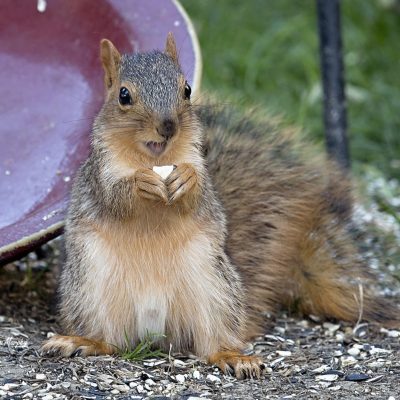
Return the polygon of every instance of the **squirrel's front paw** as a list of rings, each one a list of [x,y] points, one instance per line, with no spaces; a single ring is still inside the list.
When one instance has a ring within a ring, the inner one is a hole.
[[[164,182],[160,176],[152,170],[148,169],[138,169],[135,174],[135,178],[136,190],[137,194],[143,198],[156,201],[163,201],[164,203],[168,203],[168,195],[166,186]]]
[[[196,172],[193,166],[184,162],[183,164],[178,165],[168,177],[165,182],[168,191],[169,203],[172,204],[185,195],[189,193],[194,194],[193,192],[198,185],[198,177]]]

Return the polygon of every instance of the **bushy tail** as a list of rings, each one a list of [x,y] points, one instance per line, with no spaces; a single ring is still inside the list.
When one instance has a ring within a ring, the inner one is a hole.
[[[273,312],[282,305],[303,313],[356,322],[360,319],[400,326],[400,313],[396,306],[376,295],[373,289],[373,278],[369,272],[348,229],[348,225],[351,218],[353,201],[350,181],[337,165],[316,154],[290,130],[283,130],[273,121],[263,118],[240,118],[228,108],[217,108],[210,106],[198,109],[209,142],[205,149],[210,173],[225,210],[228,224],[227,253],[241,274],[246,291],[248,309],[251,314],[250,320],[257,320],[257,327],[262,325],[257,319],[262,312]]]
[[[307,218],[302,217],[297,228],[291,227],[287,235],[294,235],[292,243],[296,243],[295,261],[292,265],[292,272],[294,289],[292,298],[300,312],[354,322],[364,320],[382,323],[387,326],[400,326],[400,313],[397,307],[389,301],[377,295],[373,289],[373,278],[358,251],[351,236],[339,217],[315,207]]]

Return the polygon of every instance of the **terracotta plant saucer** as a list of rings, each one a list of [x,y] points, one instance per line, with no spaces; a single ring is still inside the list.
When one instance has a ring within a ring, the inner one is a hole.
[[[1,0],[0,7],[0,201],[0,264],[19,257],[62,232],[63,222],[72,179],[76,170],[88,153],[90,131],[93,118],[102,104],[103,94],[102,70],[99,60],[99,40],[105,37],[111,39],[122,52],[131,52],[137,50],[163,49],[167,33],[173,31],[179,49],[181,62],[189,82],[195,89],[199,85],[201,65],[197,42],[191,23],[177,1],[166,0],[48,0],[44,12],[39,12],[37,0]]]

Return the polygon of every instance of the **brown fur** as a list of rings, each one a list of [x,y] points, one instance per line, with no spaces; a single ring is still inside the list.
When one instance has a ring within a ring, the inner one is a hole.
[[[166,335],[157,345],[167,350],[191,351],[218,365],[226,373],[232,368],[237,377],[259,376],[261,365],[259,358],[240,354],[246,340],[263,332],[262,312],[274,312],[281,306],[291,307],[295,304],[300,312],[355,321],[359,318],[362,303],[363,317],[371,320],[386,321],[395,317],[394,309],[373,295],[367,287],[368,277],[348,230],[352,204],[349,181],[333,163],[309,157],[308,151],[270,121],[251,118],[239,119],[229,111],[209,106],[193,106],[187,97],[184,78],[177,61],[176,45],[169,34],[165,53],[155,52],[121,57],[110,41],[101,41],[101,56],[105,73],[106,101],[94,124],[91,154],[75,179],[66,227],[67,260],[60,282],[60,313],[65,331],[71,335],[51,338],[42,348],[68,355],[84,348],[83,354],[109,353],[116,348],[136,345],[148,332]],[[174,170],[165,181],[152,170],[153,165],[176,165]],[[129,91],[132,101],[122,105],[118,100],[121,86]],[[152,152],[150,142],[156,142],[164,147],[161,154]],[[363,299],[359,299],[359,281],[363,286]]]
[[[351,226],[352,198],[350,181],[336,164],[315,156],[290,133],[280,129],[278,125],[262,119],[253,127],[247,119],[236,121],[234,116],[223,115],[216,119],[204,121],[208,133],[210,150],[208,155],[210,171],[227,215],[228,224],[227,253],[239,270],[246,288],[248,311],[252,323],[248,330],[249,336],[260,331],[262,311],[273,313],[282,306],[306,315],[311,314],[354,322],[360,318],[381,323],[398,325],[397,309],[394,305],[376,296],[370,288],[372,282],[370,274],[350,234]],[[222,129],[226,132],[222,136],[216,133]],[[260,126],[269,134],[263,135]],[[227,121],[232,119],[231,126]]]

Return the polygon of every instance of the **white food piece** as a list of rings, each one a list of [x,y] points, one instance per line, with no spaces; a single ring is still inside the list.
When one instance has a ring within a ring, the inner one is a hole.
[[[154,172],[161,176],[161,178],[166,179],[174,169],[174,165],[169,165],[167,166],[154,166],[153,169]]]
[[[37,5],[37,10],[42,13],[45,12],[47,5],[47,4],[46,0],[38,0]]]

